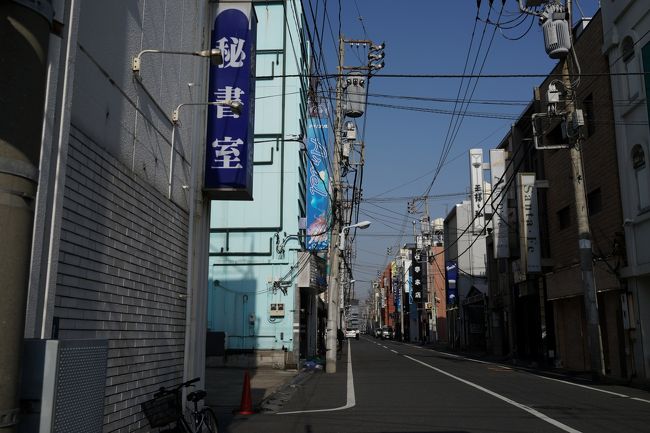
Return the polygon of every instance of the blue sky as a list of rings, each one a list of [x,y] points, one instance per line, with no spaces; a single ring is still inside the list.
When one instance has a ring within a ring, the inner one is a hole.
[[[354,268],[355,291],[358,298],[364,297],[377,273],[395,254],[398,244],[412,241],[412,215],[407,214],[407,197],[423,195],[431,182],[445,142],[450,144],[446,161],[429,194],[437,196],[468,191],[469,184],[468,148],[481,147],[486,151],[497,146],[513,121],[494,117],[518,116],[532,96],[533,87],[541,82],[543,78],[481,78],[478,82],[471,98],[479,103],[467,107],[467,112],[484,113],[491,117],[464,117],[454,140],[445,140],[451,119],[451,114],[423,112],[369,105],[366,113],[365,134],[366,152],[363,182],[363,198],[359,220],[373,221],[371,228],[357,231],[356,243],[357,255]],[[346,39],[370,39],[378,43],[385,41],[386,66],[379,74],[461,74],[467,58],[477,13],[477,2],[473,0],[342,0],[341,30]],[[516,1],[507,0],[500,17],[502,2],[495,0],[490,11],[488,0],[482,0],[467,71],[471,71],[484,30],[483,41],[474,72],[479,72],[495,27],[484,23],[487,18],[513,28],[496,30],[481,74],[547,74],[555,64],[545,53],[541,30],[533,16],[520,20]],[[370,81],[369,102],[394,106],[419,107],[444,111],[453,111],[454,103],[440,101],[446,99],[457,100],[461,79],[435,78],[392,78],[375,76]],[[432,218],[443,217],[454,204],[463,200],[462,196],[431,198],[429,208]],[[323,42],[328,73],[336,73],[336,50],[327,20]],[[574,18],[593,15],[598,8],[598,0],[574,1]],[[356,66],[365,63],[365,52],[349,48],[346,52],[346,66]],[[327,5],[333,32],[338,33],[338,1],[329,0]],[[311,0],[311,5],[322,15],[324,1]],[[408,99],[402,97],[434,98],[438,101]],[[467,97],[475,85],[472,80]],[[387,256],[388,247],[392,247],[392,254]],[[307,3],[305,7],[309,18],[310,10]],[[506,105],[493,101],[509,101]],[[466,80],[461,95],[465,95]]]

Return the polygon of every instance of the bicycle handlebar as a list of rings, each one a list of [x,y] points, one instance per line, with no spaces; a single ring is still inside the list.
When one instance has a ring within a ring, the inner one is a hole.
[[[168,393],[173,393],[178,392],[181,388],[186,387],[188,387],[194,383],[200,381],[200,377],[197,377],[192,379],[174,387],[170,389],[168,389],[164,387],[160,387],[158,391],[154,395],[154,397],[162,395]]]

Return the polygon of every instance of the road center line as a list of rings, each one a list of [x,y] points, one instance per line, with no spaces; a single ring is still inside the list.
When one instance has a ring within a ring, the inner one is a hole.
[[[336,408],[320,409],[300,411],[280,412],[276,413],[277,415],[290,414],[310,413],[321,412],[327,412],[343,410],[351,408],[355,406],[356,402],[354,386],[351,353],[351,347],[349,339],[348,342],[348,348],[347,371],[347,392],[346,405]]]
[[[390,351],[396,354],[398,354],[398,352],[392,349],[390,349]]]
[[[510,399],[506,397],[474,383],[437,368],[407,355],[404,357],[440,373],[477,389],[529,413],[534,416],[562,430],[571,433],[581,433],[580,431],[572,428],[556,420],[551,418],[536,410]]]

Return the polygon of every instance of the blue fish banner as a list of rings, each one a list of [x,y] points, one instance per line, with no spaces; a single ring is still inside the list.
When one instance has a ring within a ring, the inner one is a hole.
[[[307,202],[306,211],[307,249],[312,251],[327,250],[329,245],[330,199],[329,201],[330,179],[328,169],[328,155],[327,142],[329,129],[327,118],[315,117],[309,117],[307,121],[306,148],[308,158],[307,163],[307,185],[306,198]]]

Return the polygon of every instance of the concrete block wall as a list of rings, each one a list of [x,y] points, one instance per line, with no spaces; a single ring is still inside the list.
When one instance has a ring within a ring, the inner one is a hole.
[[[148,399],[160,386],[178,383],[183,373],[186,299],[188,214],[140,179],[73,125],[70,139],[55,303],[54,320],[60,339],[85,338],[109,339],[109,349],[104,418],[104,432],[150,431],[147,422],[140,410],[140,403]]]

